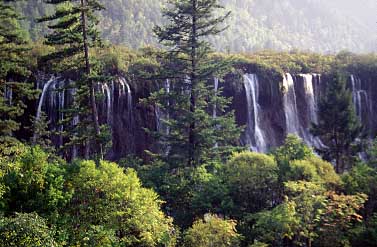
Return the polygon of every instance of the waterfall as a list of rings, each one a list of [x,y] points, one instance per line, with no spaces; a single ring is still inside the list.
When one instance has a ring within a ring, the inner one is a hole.
[[[124,97],[127,97],[127,113],[130,120],[131,122],[132,116],[132,92],[130,87],[126,80],[122,77],[118,79],[120,80],[119,81],[120,86],[119,93],[118,103],[119,105],[119,100]]]
[[[48,82],[43,86],[43,88],[41,96],[39,100],[37,111],[36,117],[36,121],[40,120],[40,119],[42,108],[44,101],[45,97],[50,86],[55,82],[56,82],[56,79],[53,75]]]
[[[310,122],[317,123],[318,123],[317,110],[317,105],[314,92],[314,88],[313,83],[314,83],[313,76],[312,74],[303,74],[299,75],[302,76],[304,80],[303,79],[304,85],[305,95],[305,99],[307,104],[309,117]]]
[[[301,126],[302,136],[303,140],[309,145],[319,148],[325,146],[322,142],[318,137],[314,137],[310,132],[311,123],[318,124],[318,103],[320,80],[320,75],[308,74],[299,74],[303,79],[303,85],[305,96],[305,101],[307,112],[306,111],[308,121],[306,126]],[[315,81],[315,77],[317,77],[319,81]],[[315,89],[316,86],[316,91]]]
[[[258,152],[266,152],[266,144],[263,132],[260,126],[260,114],[259,116],[260,107],[258,103],[259,93],[259,82],[256,74],[244,74],[244,84],[246,92],[248,114],[247,119],[246,139],[247,144],[249,144],[251,149]]]
[[[283,100],[284,108],[286,123],[286,127],[287,133],[291,133],[294,134],[299,135],[300,126],[298,116],[297,105],[296,96],[293,78],[291,74],[287,73],[284,77],[283,83],[284,91],[284,95]]]
[[[36,122],[40,120],[41,115],[42,111],[42,107],[47,93],[49,88],[51,85],[52,84],[56,82],[56,79],[53,75],[49,80],[43,87],[42,93],[40,98],[39,101],[36,116],[35,122],[36,120]],[[35,133],[34,132],[33,138],[33,142],[36,143],[37,138],[37,134]]]
[[[219,84],[219,80],[218,78],[214,78],[214,91],[215,95],[217,95]],[[215,119],[217,116],[217,107],[216,102],[213,107],[213,118]]]
[[[106,98],[106,115],[107,123],[110,124],[111,124],[111,120],[112,104],[112,98],[111,91],[109,87],[105,82],[103,85],[103,94],[105,94]]]
[[[365,89],[364,91],[361,86],[361,82],[360,78],[359,78],[354,75],[350,75],[351,81],[352,99],[355,106],[357,116],[358,116],[361,122],[363,119],[363,111],[364,107],[365,107],[368,113],[370,109],[368,95]],[[365,102],[366,106],[363,105],[363,102]]]
[[[125,83],[127,90],[127,109],[130,121],[131,121],[132,117],[132,92],[130,87],[128,83],[127,82]]]

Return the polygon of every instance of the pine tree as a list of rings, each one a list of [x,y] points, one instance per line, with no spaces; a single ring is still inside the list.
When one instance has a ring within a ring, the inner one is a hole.
[[[23,114],[26,107],[25,100],[33,98],[36,93],[32,88],[32,84],[26,82],[29,72],[27,69],[25,58],[28,51],[29,50],[27,46],[28,40],[26,33],[21,27],[20,24],[21,17],[9,3],[15,1],[7,1],[1,0],[0,3],[0,143],[7,144],[13,143],[17,140],[14,135],[20,126],[18,119]]]
[[[314,136],[318,136],[322,140],[324,145],[316,150],[327,160],[335,162],[335,166],[337,173],[341,173],[351,166],[354,158],[357,152],[357,148],[355,148],[355,140],[361,135],[361,126],[356,115],[354,106],[352,102],[351,92],[347,89],[346,84],[347,81],[344,75],[338,72],[330,76],[332,77],[327,86],[326,93],[320,100],[318,107],[319,113],[319,123],[313,125],[311,130]]]
[[[175,163],[182,166],[195,167],[212,159],[217,158],[224,152],[229,151],[230,144],[234,144],[239,136],[239,130],[236,125],[233,112],[227,112],[230,100],[221,96],[221,89],[216,92],[212,86],[214,77],[223,74],[229,67],[229,63],[213,60],[211,45],[205,40],[210,36],[218,34],[225,29],[223,22],[229,16],[229,12],[219,16],[215,12],[223,9],[216,0],[184,0],[180,1],[170,0],[168,9],[164,10],[163,15],[168,19],[168,25],[161,27],[157,26],[154,31],[162,44],[168,47],[169,51],[165,55],[165,64],[162,77],[169,78],[171,82],[171,89],[154,93],[150,99],[154,100],[161,109],[170,117],[164,120],[169,130],[164,134],[160,134],[160,138],[169,148],[168,157],[169,163]],[[217,116],[213,116],[213,108],[216,108]]]
[[[79,117],[80,121],[71,133],[67,133],[73,142],[80,142],[87,150],[85,156],[89,156],[90,150],[90,143],[95,143],[94,153],[98,152],[101,158],[103,158],[103,144],[101,140],[101,129],[96,102],[95,83],[100,80],[99,71],[94,60],[90,54],[90,48],[98,47],[100,44],[99,34],[96,28],[98,21],[96,17],[96,12],[103,10],[103,6],[96,0],[82,0],[78,1],[72,0],[45,0],[44,2],[56,6],[54,14],[41,18],[39,22],[50,22],[49,28],[54,31],[46,36],[46,44],[55,46],[56,50],[44,58],[45,61],[52,62],[58,72],[70,72],[77,77],[76,83],[77,91],[75,102],[71,110],[67,111],[67,115],[71,121],[65,120],[66,123],[72,122],[74,117]],[[73,146],[73,143],[68,144]]]

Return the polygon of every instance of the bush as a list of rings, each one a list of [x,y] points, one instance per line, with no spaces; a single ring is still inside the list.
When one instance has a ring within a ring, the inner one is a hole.
[[[206,215],[204,220],[199,220],[195,222],[191,228],[187,230],[184,236],[184,247],[212,247],[214,246],[219,247],[232,247],[239,246],[240,236],[236,231],[236,222],[232,220],[223,220],[216,216],[212,215]]]
[[[54,247],[58,246],[53,238],[53,232],[47,225],[46,221],[35,213],[29,214],[16,214],[16,217],[2,218],[0,220],[0,246],[13,247]]]

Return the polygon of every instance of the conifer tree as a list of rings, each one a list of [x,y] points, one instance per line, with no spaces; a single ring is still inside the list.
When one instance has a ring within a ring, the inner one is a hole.
[[[103,158],[103,151],[101,139],[101,129],[96,102],[95,83],[100,80],[96,67],[96,63],[90,54],[90,48],[97,47],[100,45],[99,32],[95,29],[98,22],[96,16],[96,12],[103,10],[103,6],[96,0],[45,0],[44,3],[56,5],[54,14],[41,18],[39,22],[50,22],[49,28],[54,31],[46,36],[46,44],[55,46],[55,51],[44,58],[44,60],[52,62],[58,72],[71,72],[76,75],[77,79],[76,81],[77,93],[74,105],[67,115],[71,120],[75,117],[79,117],[80,121],[72,133],[67,134],[74,142],[78,142],[87,147],[86,157],[89,155],[89,146],[91,142],[97,144],[92,152],[99,153],[100,157]]]
[[[327,86],[326,94],[321,98],[318,106],[319,114],[319,120],[318,124],[313,124],[311,131],[314,136],[320,137],[324,145],[316,150],[327,160],[335,162],[335,166],[337,173],[341,173],[351,166],[354,158],[358,150],[355,146],[355,140],[361,135],[361,126],[356,115],[354,106],[352,102],[351,92],[346,88],[346,77],[338,72],[330,76],[332,77]]]
[[[15,1],[7,1],[1,0],[0,3],[0,143],[7,144],[13,143],[17,141],[14,134],[19,129],[20,125],[17,118],[22,116],[26,107],[25,100],[33,98],[36,93],[32,88],[32,84],[25,82],[29,73],[27,69],[25,58],[28,50],[27,46],[28,40],[26,33],[21,27],[19,22],[21,18],[14,8],[14,7],[8,4]]]
[[[229,12],[222,15],[217,15],[222,11],[223,7],[219,5],[218,0],[184,0],[180,1],[168,0],[168,8],[162,13],[169,23],[164,26],[155,28],[155,32],[162,44],[167,46],[169,50],[166,54],[165,66],[162,77],[171,79],[171,88],[169,92],[165,91],[154,94],[151,98],[170,116],[165,121],[169,131],[159,138],[169,146],[168,161],[194,167],[206,162],[211,159],[218,157],[221,153],[226,151],[239,137],[239,131],[235,123],[233,112],[226,112],[230,100],[221,96],[221,90],[215,91],[213,85],[213,78],[227,70],[229,63],[213,60],[211,46],[206,40],[209,36],[216,35],[225,29],[223,22],[229,16]],[[213,108],[216,108],[217,116],[213,116]]]

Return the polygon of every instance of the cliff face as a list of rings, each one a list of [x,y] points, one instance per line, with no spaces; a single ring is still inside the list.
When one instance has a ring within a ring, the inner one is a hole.
[[[266,75],[251,67],[245,66],[240,74],[229,74],[219,82],[225,96],[232,97],[231,109],[235,109],[236,121],[241,126],[245,126],[245,130],[241,138],[240,143],[255,151],[266,152],[272,148],[282,144],[287,133],[293,133],[299,135],[308,145],[320,145],[320,141],[312,136],[309,130],[311,123],[318,121],[317,105],[321,95],[325,93],[327,79],[318,74],[302,74]],[[112,83],[98,84],[99,100],[100,122],[110,124],[112,133],[112,147],[108,154],[108,158],[116,160],[129,155],[136,155],[146,158],[144,150],[157,150],[154,139],[146,133],[145,129],[158,129],[161,115],[155,107],[141,104],[140,100],[149,96],[152,86],[147,82],[139,82],[129,81],[119,75]],[[374,137],[377,133],[377,83],[374,78],[360,74],[353,74],[349,79],[348,87],[352,92],[355,109],[369,136]],[[71,103],[74,90],[60,90],[70,81],[55,77],[47,78],[40,78],[38,86],[42,91],[37,107],[37,116],[42,111],[46,112],[52,130],[63,129],[57,122],[64,117],[60,111]],[[62,145],[64,140],[54,136],[53,141],[57,147]],[[164,87],[164,84],[156,87]]]

